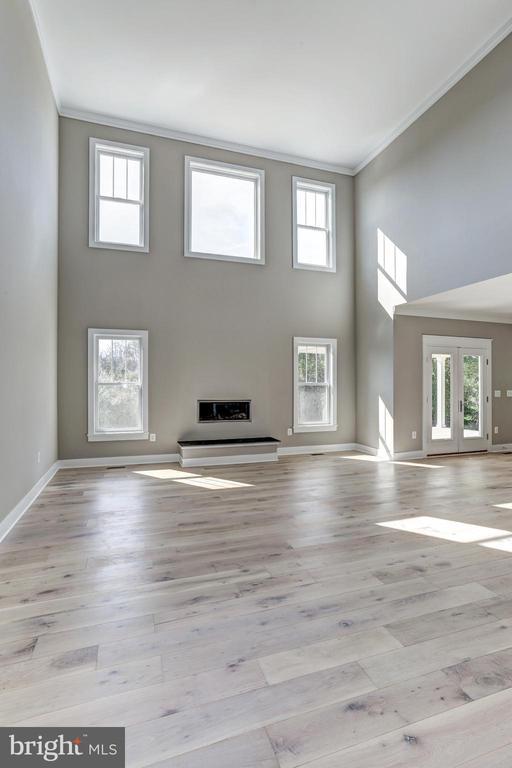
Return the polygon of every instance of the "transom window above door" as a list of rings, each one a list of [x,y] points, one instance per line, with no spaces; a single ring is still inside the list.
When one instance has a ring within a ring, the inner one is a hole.
[[[294,268],[336,272],[335,225],[335,184],[318,182],[297,177],[293,177],[292,183],[293,197],[293,264]]]
[[[190,157],[185,157],[185,256],[212,259],[261,264],[265,262],[264,247],[264,171],[252,168]]]
[[[90,138],[90,173],[89,246],[108,249],[144,251],[149,251],[149,207],[148,202],[149,180],[149,149]]]

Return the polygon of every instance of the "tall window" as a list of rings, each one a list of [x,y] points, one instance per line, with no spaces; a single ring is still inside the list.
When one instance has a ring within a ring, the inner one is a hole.
[[[236,165],[186,157],[185,162],[185,256],[264,264],[264,171]]]
[[[297,336],[294,340],[294,432],[333,431],[337,429],[336,412],[337,395],[336,386],[336,364],[337,343],[336,339],[297,338]]]
[[[336,268],[335,237],[335,185],[313,181],[297,177],[293,177],[292,185],[293,189],[293,264],[295,268],[335,272]]]
[[[140,251],[147,252],[149,248],[149,210],[148,201],[149,179],[149,149],[135,146],[109,142],[90,138],[90,170],[89,187],[90,191],[89,214],[89,246],[103,248]]]
[[[88,336],[89,355],[88,359],[89,397],[88,440],[93,441],[143,439],[148,439],[148,404],[147,387],[148,355],[147,350],[148,336],[147,331],[89,329]]]

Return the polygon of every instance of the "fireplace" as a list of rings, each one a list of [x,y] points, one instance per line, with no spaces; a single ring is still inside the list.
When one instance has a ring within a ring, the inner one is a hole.
[[[251,400],[198,400],[198,423],[204,423],[226,421],[241,421],[246,422],[251,421]]]

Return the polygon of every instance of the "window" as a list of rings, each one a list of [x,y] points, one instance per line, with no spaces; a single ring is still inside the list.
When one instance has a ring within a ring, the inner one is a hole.
[[[148,336],[147,331],[137,331],[89,329],[88,335],[89,357],[88,365],[89,387],[88,441],[142,439],[148,439],[148,408],[147,385],[148,357],[147,350]]]
[[[337,395],[336,390],[336,361],[337,343],[336,339],[294,338],[294,432],[333,431],[337,429],[336,414]]]
[[[94,247],[149,252],[149,208],[148,201],[149,179],[149,149],[135,146],[109,142],[90,138],[90,169],[89,188],[90,192],[89,215],[89,246]]]
[[[295,268],[336,272],[335,236],[335,185],[313,181],[293,176],[292,184],[293,192],[293,264]]]
[[[264,264],[264,171],[246,167],[188,157],[185,157],[185,256]]]

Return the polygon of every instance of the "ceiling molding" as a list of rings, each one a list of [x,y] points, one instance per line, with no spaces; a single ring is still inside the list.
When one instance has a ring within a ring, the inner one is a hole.
[[[455,310],[453,311],[424,308],[417,306],[409,306],[406,304],[396,306],[394,316],[420,317],[457,320],[480,322],[486,322],[502,324],[512,324],[512,315],[497,315],[487,314],[484,312],[464,310],[459,311]]]
[[[512,32],[512,17],[502,26],[480,47],[437,89],[428,97],[380,143],[352,170],[355,176],[362,170],[374,159],[379,155],[397,138],[423,114],[438,101],[455,85]]]
[[[55,84],[56,80],[55,75],[55,70],[49,54],[49,49],[45,41],[40,20],[34,0],[28,0],[29,7],[31,12],[40,45],[42,55],[46,68],[49,82],[57,110],[60,115],[60,99],[59,99]]]
[[[59,110],[60,116],[107,126],[156,136],[233,152],[287,163],[345,175],[354,175],[354,170],[338,164],[319,161],[294,155],[213,138],[174,130],[154,125],[96,113],[74,109],[63,106]]]

